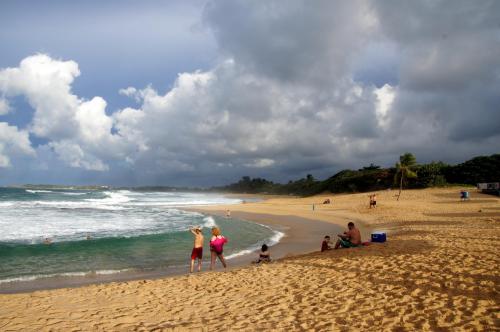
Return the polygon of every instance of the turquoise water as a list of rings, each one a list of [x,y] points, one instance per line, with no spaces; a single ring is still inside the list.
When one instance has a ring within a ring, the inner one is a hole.
[[[226,257],[231,258],[256,249],[263,243],[275,243],[282,234],[264,226],[231,218],[208,216],[199,213],[184,211],[182,207],[194,207],[201,204],[237,204],[240,200],[213,194],[116,191],[90,191],[62,189],[58,190],[33,190],[0,188],[0,283],[19,280],[30,280],[55,275],[78,276],[90,273],[111,274],[126,270],[137,270],[160,269],[175,266],[183,266],[189,263],[193,239],[188,227],[197,225],[202,227],[205,238],[205,259],[209,257],[208,243],[211,226],[218,225],[229,241],[225,248]],[[51,245],[44,244],[45,237],[51,240]]]

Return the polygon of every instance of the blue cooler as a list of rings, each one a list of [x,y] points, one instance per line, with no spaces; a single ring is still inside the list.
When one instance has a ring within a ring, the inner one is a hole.
[[[371,234],[371,241],[374,242],[378,242],[383,243],[381,242],[386,242],[386,233],[384,232],[375,232]]]

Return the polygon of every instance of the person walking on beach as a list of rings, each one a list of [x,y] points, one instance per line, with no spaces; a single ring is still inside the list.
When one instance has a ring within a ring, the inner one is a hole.
[[[374,209],[376,207],[377,195],[375,194],[371,194],[373,195],[369,195],[370,201],[369,206],[370,210],[373,206]]]
[[[203,253],[203,244],[204,238],[200,227],[194,227],[196,228],[191,228],[190,231],[194,236],[194,245],[192,251],[191,258],[190,273],[193,273],[194,265],[196,259],[198,259],[198,272],[202,271],[201,270]]]
[[[360,245],[361,245],[361,237],[360,232],[355,226],[353,222],[349,222],[348,225],[348,231],[344,232],[344,234],[338,234],[339,239],[335,245],[335,249],[337,249],[342,246],[344,248],[356,247]]]
[[[211,270],[213,270],[215,263],[217,256],[226,270],[227,266],[223,255],[223,248],[224,244],[228,242],[226,238],[220,234],[220,229],[217,227],[213,227],[212,230],[212,237],[210,241],[211,260],[210,269]]]

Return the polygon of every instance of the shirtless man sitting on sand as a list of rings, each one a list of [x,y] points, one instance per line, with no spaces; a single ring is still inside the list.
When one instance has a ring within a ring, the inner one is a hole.
[[[359,231],[355,226],[353,222],[349,222],[348,224],[348,228],[349,230],[343,234],[338,234],[339,239],[335,245],[335,249],[338,249],[341,245],[343,248],[356,247],[360,245],[361,245],[361,236]]]

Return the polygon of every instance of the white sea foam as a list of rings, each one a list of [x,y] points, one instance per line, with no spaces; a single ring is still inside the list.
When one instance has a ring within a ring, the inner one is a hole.
[[[119,270],[98,270],[94,272],[90,272],[86,274],[106,275],[121,273],[132,270],[130,269],[123,269]]]
[[[45,200],[0,202],[0,242],[9,242],[35,244],[43,242],[46,237],[50,238],[53,242],[70,241],[81,241],[89,233],[93,239],[107,237],[126,237],[183,231],[195,222],[201,224],[203,215],[199,213],[179,210],[168,207],[129,206],[129,202],[133,198],[128,198],[126,192],[118,193],[110,192],[102,199],[95,198],[90,201],[85,199],[63,201]]]
[[[249,248],[238,252],[227,256],[224,258],[228,260],[231,259],[248,254],[249,254],[257,250],[258,250],[259,246],[254,246]]]
[[[127,207],[117,205],[113,205],[105,202],[102,203],[97,200],[95,201],[86,202],[82,201],[33,201],[20,204],[23,206],[30,205],[34,205],[57,208],[62,209],[87,209],[110,210],[123,210]]]
[[[204,204],[228,204],[241,201],[233,198],[228,198],[218,194],[192,193],[136,192],[125,190],[112,191],[73,192],[67,191],[54,191],[53,199],[19,200],[0,201],[0,241],[32,244],[41,243],[45,237],[51,238],[53,242],[68,241],[79,241],[89,233],[94,238],[121,236],[126,237],[170,232],[183,231],[196,222],[206,228],[217,226],[212,216],[202,220],[203,215],[199,213],[180,210],[182,206]]]
[[[285,233],[277,231],[276,230],[274,234],[269,240],[269,245],[271,246],[276,244],[280,242],[280,241],[285,235]]]
[[[122,269],[120,270],[102,270],[82,272],[70,272],[64,273],[46,274],[42,274],[22,276],[12,278],[0,279],[0,284],[16,282],[26,282],[33,281],[41,279],[61,277],[86,277],[96,275],[107,275],[116,274],[129,271],[132,269]]]
[[[99,205],[106,204],[120,204],[125,203],[131,201],[131,198],[125,195],[127,193],[123,192],[112,192],[108,191],[103,193],[108,197],[100,199],[85,199],[85,201],[99,203]]]
[[[278,243],[285,235],[285,233],[278,231],[274,231],[272,236],[266,241],[262,241],[251,246],[245,249],[225,257],[227,259],[231,259],[248,254],[249,254],[258,250],[261,248],[262,243],[266,243],[268,246],[272,246]],[[271,228],[266,225],[258,224],[267,228]]]
[[[32,194],[39,193],[51,193],[54,191],[46,190],[30,190],[26,189],[25,191],[29,193],[34,193]]]
[[[212,216],[208,216],[204,218],[203,217],[204,225],[203,223],[203,228],[209,228],[216,227],[217,225],[213,217]]]

